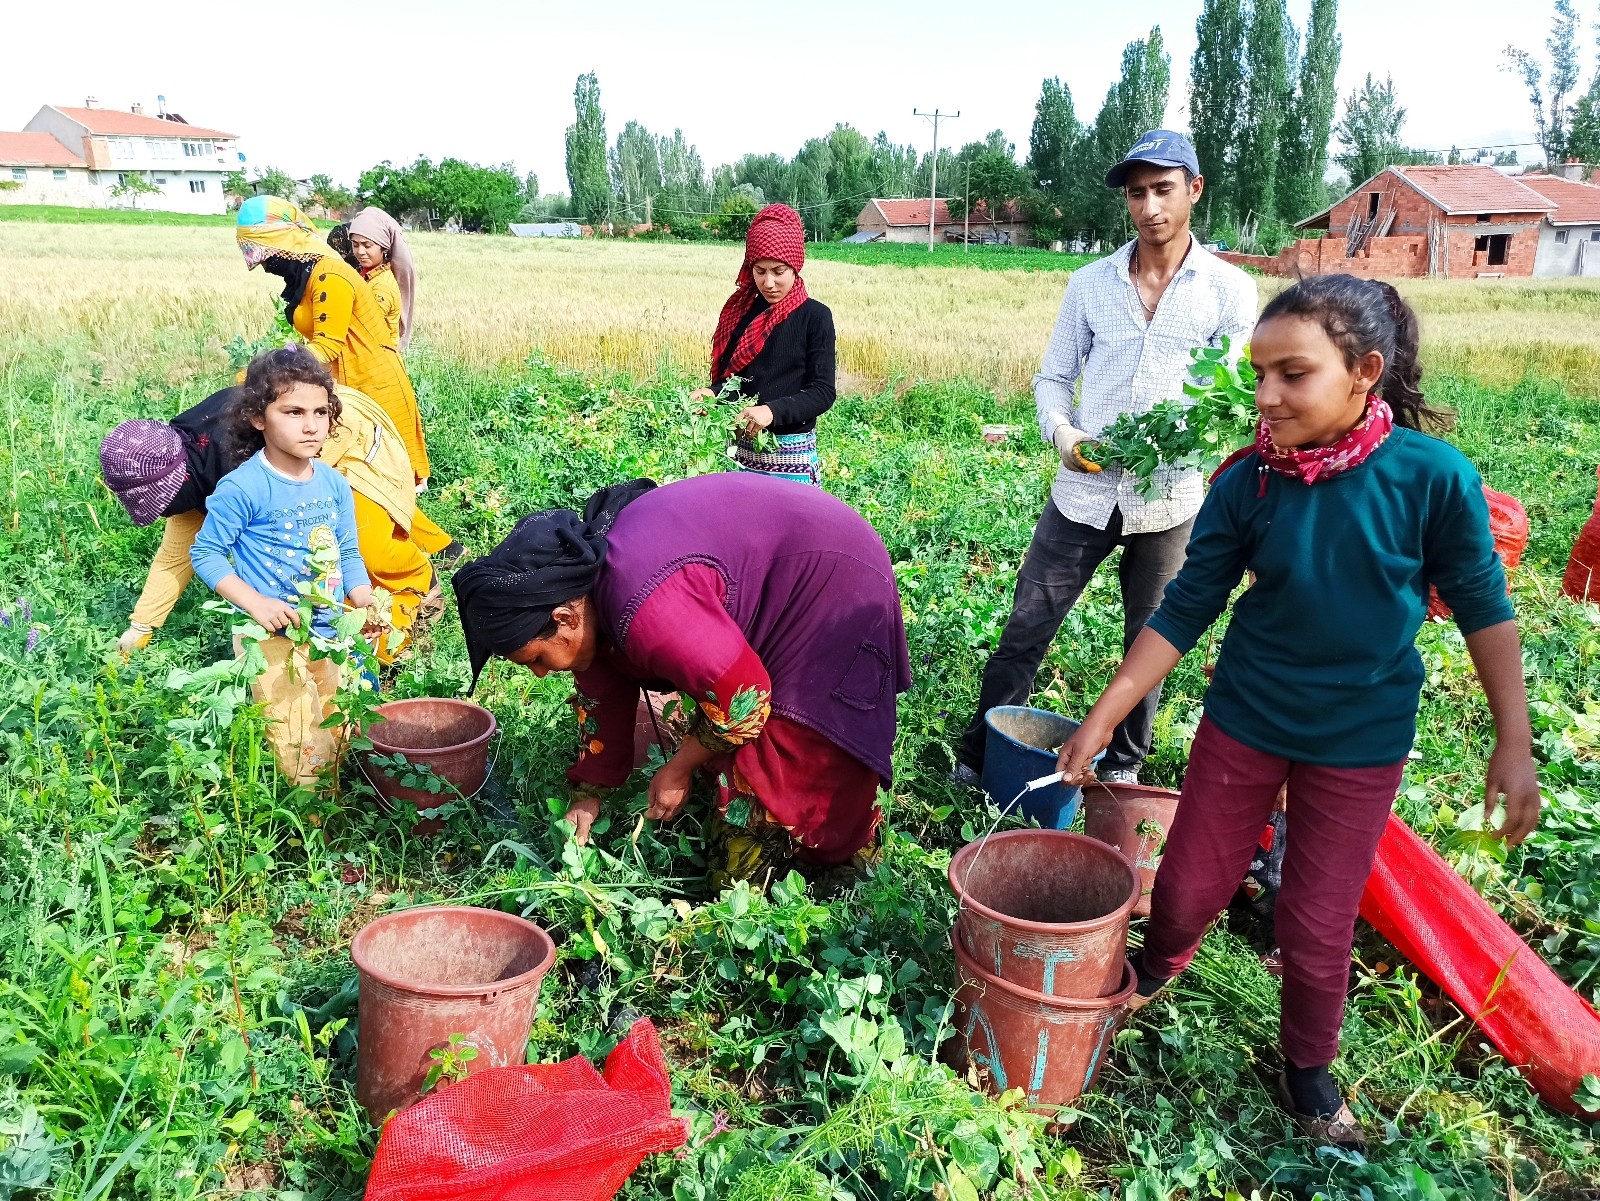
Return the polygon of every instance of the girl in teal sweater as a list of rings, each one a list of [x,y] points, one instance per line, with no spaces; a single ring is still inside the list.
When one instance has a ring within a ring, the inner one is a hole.
[[[1092,762],[1130,709],[1172,670],[1223,611],[1246,570],[1257,578],[1233,607],[1155,886],[1133,1009],[1189,964],[1205,931],[1239,886],[1281,786],[1287,785],[1287,848],[1275,917],[1283,964],[1279,1101],[1310,1138],[1354,1148],[1365,1136],[1330,1075],[1343,1017],[1357,907],[1412,744],[1424,669],[1413,641],[1425,616],[1430,583],[1453,610],[1493,712],[1497,734],[1484,788],[1486,820],[1504,803],[1503,836],[1517,843],[1534,828],[1540,806],[1518,635],[1477,472],[1459,450],[1419,430],[1443,421],[1420,394],[1417,318],[1391,285],[1342,275],[1304,279],[1268,302],[1250,346],[1260,418],[1254,452],[1222,472],[1197,517],[1185,564],[1105,692],[1061,750],[1059,764],[1069,780],[1092,779]]]

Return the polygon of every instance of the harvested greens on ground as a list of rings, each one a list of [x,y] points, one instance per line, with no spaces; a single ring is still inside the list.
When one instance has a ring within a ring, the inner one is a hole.
[[[1220,348],[1200,347],[1193,349],[1189,381],[1184,384],[1185,399],[1164,399],[1142,414],[1122,414],[1094,440],[1079,443],[1073,450],[1088,471],[1095,472],[1115,464],[1135,476],[1141,496],[1152,496],[1159,488],[1154,475],[1159,467],[1193,467],[1208,473],[1252,436],[1257,416],[1254,404],[1255,375],[1242,346],[1236,354],[1226,335]]]

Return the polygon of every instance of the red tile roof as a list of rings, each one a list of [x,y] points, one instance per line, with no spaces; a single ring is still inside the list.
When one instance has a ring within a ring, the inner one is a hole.
[[[120,136],[158,136],[232,140],[238,135],[150,116],[112,109],[52,106],[59,112],[87,128],[92,134]]]
[[[1470,164],[1424,166],[1397,166],[1389,168],[1446,213],[1540,213],[1553,211],[1557,206],[1539,193],[1489,166]]]
[[[1531,174],[1518,177],[1519,182],[1558,205],[1557,211],[1547,216],[1553,225],[1575,225],[1600,224],[1600,187],[1545,174]]]
[[[880,212],[888,226],[926,226],[929,222],[929,201],[925,199],[909,200],[874,199],[872,203]],[[951,218],[946,202],[939,199],[934,212],[934,224],[939,225],[951,224]]]
[[[86,167],[84,159],[70,150],[50,134],[39,132],[0,132],[0,166]]]

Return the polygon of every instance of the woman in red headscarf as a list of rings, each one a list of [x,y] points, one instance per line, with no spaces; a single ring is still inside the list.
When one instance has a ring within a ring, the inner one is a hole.
[[[737,379],[736,396],[746,402],[736,421],[734,457],[740,468],[820,486],[820,468],[815,430],[817,417],[831,408],[835,398],[835,336],[831,310],[809,296],[800,273],[805,261],[804,229],[799,215],[787,205],[773,204],[764,208],[753,218],[736,287],[721,312],[712,342],[711,388],[695,392],[695,399],[716,396],[730,379]]]

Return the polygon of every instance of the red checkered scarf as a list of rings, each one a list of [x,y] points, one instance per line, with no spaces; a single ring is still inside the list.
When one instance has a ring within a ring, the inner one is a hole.
[[[726,379],[747,367],[764,347],[773,329],[809,299],[804,282],[799,275],[805,260],[804,227],[797,212],[784,204],[767,205],[753,219],[747,237],[745,255],[734,291],[721,310],[712,343],[712,385],[719,390]],[[729,355],[728,348],[735,329],[751,307],[762,301],[753,280],[752,265],[760,259],[773,259],[789,265],[797,273],[791,292],[750,322]]]

